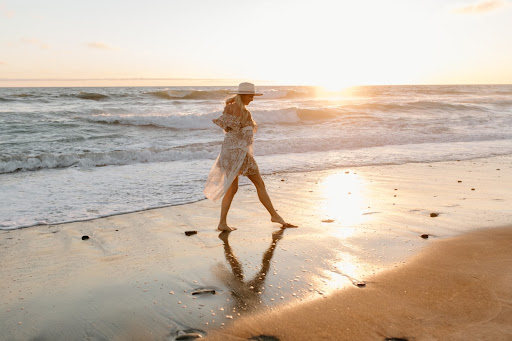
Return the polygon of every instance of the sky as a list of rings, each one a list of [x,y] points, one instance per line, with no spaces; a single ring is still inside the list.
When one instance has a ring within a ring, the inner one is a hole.
[[[252,81],[258,84],[303,85],[318,85],[334,89],[355,85],[392,84],[512,84],[512,0],[215,0],[152,0],[140,1],[96,0],[80,1],[58,0],[0,0],[0,86],[119,86],[170,85],[231,85],[242,80]]]

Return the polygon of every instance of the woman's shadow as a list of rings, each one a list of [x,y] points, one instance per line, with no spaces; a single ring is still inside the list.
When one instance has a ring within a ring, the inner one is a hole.
[[[264,254],[262,259],[261,270],[251,279],[246,281],[243,271],[242,265],[235,255],[229,243],[228,239],[230,232],[225,231],[219,234],[219,238],[224,242],[224,253],[227,261],[231,268],[231,272],[223,266],[218,268],[216,273],[221,280],[229,289],[235,301],[235,308],[239,310],[246,311],[254,310],[262,303],[261,296],[267,274],[270,268],[270,263],[278,242],[283,237],[284,229],[272,233],[272,242]]]

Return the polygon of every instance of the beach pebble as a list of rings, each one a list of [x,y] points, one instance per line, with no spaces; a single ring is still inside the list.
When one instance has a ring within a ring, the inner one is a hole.
[[[358,282],[356,285],[356,286],[361,288],[366,286],[366,283],[362,282]]]
[[[429,234],[423,234],[422,233],[421,238],[426,239],[427,239],[429,238]]]
[[[335,221],[331,219],[325,219],[327,220],[322,220],[322,222],[327,223],[331,223]]]
[[[88,240],[90,237],[86,235],[84,235],[84,237],[83,235],[81,239],[84,240]]]
[[[461,183],[463,181],[459,180],[458,179],[458,183]]]
[[[259,336],[255,336],[248,339],[246,340],[257,341],[280,341],[279,339],[273,336],[263,335],[257,335]]]
[[[474,189],[476,188],[471,188],[472,191],[476,190]]]
[[[215,295],[216,293],[217,292],[213,289],[199,289],[201,290],[197,290],[193,292],[192,291],[192,295],[196,295],[209,294]]]
[[[175,339],[176,340],[190,340],[200,338],[204,337],[202,335],[198,333],[192,332],[187,333],[187,332],[180,331]]]
[[[196,232],[198,231],[185,231],[185,235],[190,236],[198,233]]]
[[[430,213],[430,217],[437,217],[440,215],[437,213]]]

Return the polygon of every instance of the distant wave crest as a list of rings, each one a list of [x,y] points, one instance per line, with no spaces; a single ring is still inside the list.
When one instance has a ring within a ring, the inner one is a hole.
[[[228,97],[230,94],[229,90],[214,90],[210,91],[202,90],[160,90],[162,91],[146,92],[145,94],[163,99],[176,100],[194,100],[217,99],[222,99]]]
[[[110,97],[106,95],[98,93],[88,92],[80,92],[80,93],[75,96],[82,99],[101,101],[99,100],[102,100],[109,99]]]
[[[144,94],[163,99],[174,100],[210,100],[215,99],[222,100],[232,95],[232,91],[227,89],[207,90],[178,90],[166,89],[164,90],[148,92]],[[263,90],[263,94],[262,99],[295,99],[309,97],[313,95],[310,91],[304,90],[284,90],[271,89],[267,90]]]

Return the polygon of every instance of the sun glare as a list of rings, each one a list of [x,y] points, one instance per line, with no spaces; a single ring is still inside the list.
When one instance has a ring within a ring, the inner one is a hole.
[[[367,199],[363,193],[366,186],[364,180],[355,173],[342,171],[334,174],[326,178],[323,182],[321,186],[324,198],[322,205],[325,214],[331,219],[340,222],[345,226],[353,226],[362,223],[368,219],[368,216],[363,214],[369,205]]]

